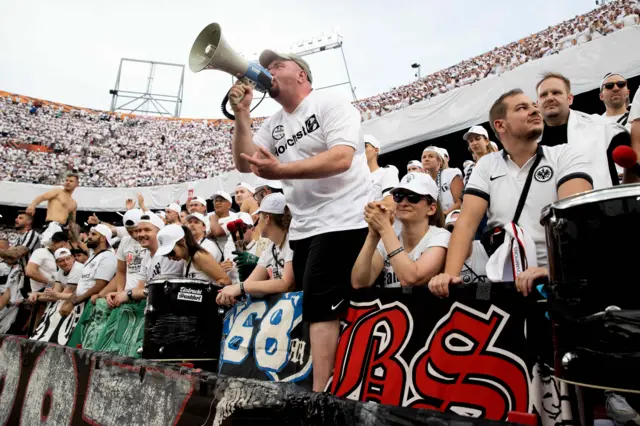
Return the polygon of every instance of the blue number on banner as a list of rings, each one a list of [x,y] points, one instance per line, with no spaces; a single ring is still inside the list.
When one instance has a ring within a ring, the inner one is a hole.
[[[229,322],[225,321],[225,326],[229,326],[227,338],[225,340],[221,357],[222,363],[227,362],[233,364],[240,364],[244,362],[249,353],[249,347],[253,333],[255,321],[262,319],[267,309],[267,303],[264,301],[254,301],[241,307],[240,306],[238,311],[228,317]]]
[[[271,308],[269,312],[262,321],[254,342],[256,365],[268,375],[273,380],[278,379],[272,374],[278,372],[287,365],[290,356],[289,349],[291,339],[290,336],[291,330],[299,324],[302,320],[302,305],[301,292],[295,292],[293,293],[285,293],[277,303]]]

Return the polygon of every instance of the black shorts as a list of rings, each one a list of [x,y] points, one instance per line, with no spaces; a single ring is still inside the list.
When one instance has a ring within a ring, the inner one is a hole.
[[[296,286],[302,284],[303,292],[303,320],[307,322],[323,322],[337,319],[345,313],[349,305],[349,294],[351,287],[351,272],[368,233],[368,228],[352,230],[331,232],[295,241],[290,241],[290,246],[294,252],[292,264]]]

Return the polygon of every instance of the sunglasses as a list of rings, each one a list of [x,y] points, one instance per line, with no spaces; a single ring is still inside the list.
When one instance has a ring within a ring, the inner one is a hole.
[[[402,202],[404,198],[407,198],[407,201],[412,204],[416,204],[421,201],[419,200],[426,199],[426,196],[421,195],[411,192],[396,192],[392,194],[394,202],[398,203]]]
[[[616,85],[619,89],[621,89],[627,86],[627,82],[625,81],[619,81],[617,82],[604,83],[603,87],[608,90],[612,90]]]

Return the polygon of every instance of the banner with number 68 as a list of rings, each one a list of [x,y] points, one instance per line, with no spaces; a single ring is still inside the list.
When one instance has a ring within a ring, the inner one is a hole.
[[[308,323],[302,323],[302,292],[291,292],[262,298],[248,297],[246,301],[237,303],[226,315],[224,319],[219,372],[225,375],[271,381],[292,382],[311,389],[311,372],[312,362],[310,352]]]

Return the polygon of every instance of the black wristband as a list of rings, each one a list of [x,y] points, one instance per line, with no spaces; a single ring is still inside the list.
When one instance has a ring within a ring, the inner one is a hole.
[[[242,297],[243,296],[246,294],[245,291],[244,286],[244,282],[240,282],[239,284]]]
[[[390,259],[405,250],[403,246],[400,246],[400,247],[388,254],[387,259]]]

